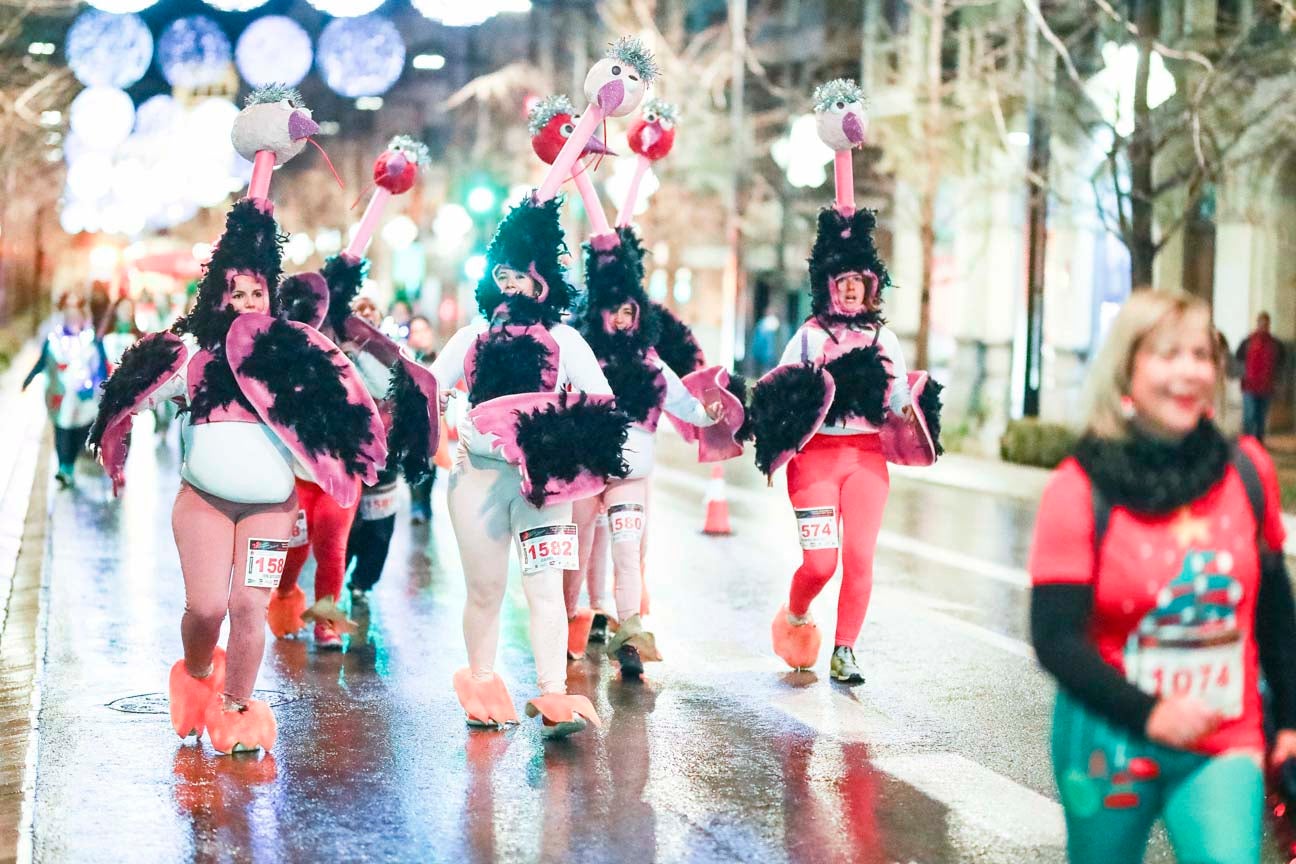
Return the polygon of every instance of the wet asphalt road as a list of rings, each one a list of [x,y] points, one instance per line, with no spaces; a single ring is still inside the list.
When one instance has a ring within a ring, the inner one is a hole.
[[[570,664],[571,688],[592,698],[605,726],[565,742],[543,744],[534,720],[505,732],[468,732],[450,685],[451,673],[465,663],[460,624],[464,588],[439,482],[432,529],[409,527],[403,509],[386,572],[367,609],[352,610],[362,629],[345,654],[317,652],[309,640],[270,642],[258,684],[278,706],[279,741],[272,755],[228,757],[178,740],[166,720],[164,691],[168,667],[180,654],[181,581],[168,518],[177,483],[175,453],[137,430],[125,495],[110,502],[106,480],[85,468],[76,491],[52,493],[47,652],[42,690],[34,852],[44,862],[148,861],[893,862],[1062,862],[1063,833],[1045,747],[1052,687],[1036,668],[1027,645],[1023,562],[1033,508],[1027,503],[896,479],[888,509],[872,607],[857,650],[868,682],[852,690],[828,682],[826,648],[815,673],[791,673],[769,650],[769,625],[799,557],[790,510],[780,488],[767,489],[746,460],[729,470],[734,537],[700,537],[706,470],[687,466],[682,445],[662,434],[667,462],[653,488],[648,576],[658,643],[666,657],[640,685],[622,685],[605,658]],[[515,577],[505,605],[500,668],[518,705],[535,693],[524,598]],[[831,636],[834,580],[814,608]],[[1149,860],[1171,860],[1160,839]]]

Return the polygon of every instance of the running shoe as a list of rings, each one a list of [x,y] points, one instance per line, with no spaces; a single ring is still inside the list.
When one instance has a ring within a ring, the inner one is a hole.
[[[320,649],[331,650],[343,650],[343,641],[341,636],[331,623],[324,621],[316,622],[314,630],[314,636],[316,647]]]
[[[840,682],[850,684],[863,684],[865,679],[857,664],[852,648],[848,646],[837,646],[832,653],[830,672],[832,678]]]
[[[609,620],[607,616],[603,613],[595,612],[588,638],[590,642],[602,643],[606,643],[608,638]]]
[[[644,671],[643,661],[636,647],[627,643],[621,646],[616,652],[616,658],[620,666],[622,679],[639,679]]]

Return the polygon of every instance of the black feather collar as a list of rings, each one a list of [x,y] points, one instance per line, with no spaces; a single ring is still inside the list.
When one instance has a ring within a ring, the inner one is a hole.
[[[1201,497],[1222,479],[1230,463],[1230,445],[1213,423],[1203,420],[1195,430],[1178,443],[1170,443],[1136,432],[1126,440],[1114,441],[1086,434],[1076,445],[1074,455],[1094,485],[1112,506],[1124,506],[1131,510],[1152,515],[1165,515]]]

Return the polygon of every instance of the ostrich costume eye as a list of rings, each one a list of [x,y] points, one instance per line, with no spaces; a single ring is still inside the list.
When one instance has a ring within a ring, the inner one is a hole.
[[[588,101],[599,106],[608,117],[624,117],[634,112],[642,102],[648,87],[658,75],[658,69],[652,56],[637,38],[623,36],[610,49],[607,56],[591,67],[584,84],[584,94]]]
[[[237,152],[245,159],[253,161],[258,151],[274,152],[276,165],[281,165],[296,156],[305,148],[308,138],[319,132],[319,126],[314,122],[310,111],[302,106],[301,95],[294,89],[273,84],[256,90],[247,99],[246,106],[236,117],[231,134],[231,140]]]
[[[575,125],[573,123],[569,122],[562,125],[560,130],[561,134],[564,138],[569,138],[575,129]]]
[[[864,143],[867,126],[863,91],[851,79],[837,79],[826,83],[817,88],[813,97],[818,135],[823,142],[835,151],[849,150]]]

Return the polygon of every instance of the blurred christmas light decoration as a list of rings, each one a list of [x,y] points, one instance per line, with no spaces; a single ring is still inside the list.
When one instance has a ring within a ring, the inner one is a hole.
[[[220,11],[227,12],[247,12],[258,8],[265,4],[268,0],[203,0],[210,6]]]
[[[1128,136],[1134,132],[1134,91],[1138,61],[1138,46],[1133,43],[1119,45],[1108,41],[1101,49],[1105,67],[1086,81],[1086,89],[1092,99],[1101,109],[1104,120],[1122,136]],[[1176,93],[1176,83],[1173,75],[1167,68],[1160,54],[1153,51],[1150,56],[1147,92],[1148,107],[1154,110]]]
[[[468,193],[466,201],[468,209],[474,213],[483,214],[491,212],[496,206],[496,196],[494,190],[484,185],[479,185],[472,188]]]
[[[618,160],[614,162],[611,174],[605,182],[605,187],[610,200],[617,202],[624,201],[628,194],[636,172],[636,162],[629,160]],[[632,211],[634,215],[640,215],[647,211],[650,198],[661,186],[652,169],[647,169],[640,182],[636,202]]]
[[[315,251],[315,245],[309,235],[304,233],[294,233],[289,238],[284,248],[284,253],[292,263],[299,266],[305,263]]]
[[[69,29],[65,46],[65,54],[69,67],[78,81],[87,86],[102,86],[125,88],[139,81],[147,71],[152,59],[154,43],[151,33],[141,18],[133,14],[117,15],[89,8],[80,14]]]
[[[406,249],[414,243],[418,236],[418,225],[407,216],[402,214],[391,219],[383,228],[381,234],[384,242],[393,250],[398,251]]]
[[[464,274],[469,281],[476,282],[480,281],[484,275],[486,270],[487,260],[485,254],[477,254],[469,257],[465,260],[463,267]]]
[[[298,85],[309,73],[314,58],[309,34],[293,20],[285,16],[272,15],[259,18],[251,23],[239,37],[235,51],[235,59],[239,74],[254,88],[276,83],[292,87]]]
[[[71,131],[82,140],[96,149],[110,150],[126,140],[130,134],[135,121],[135,109],[130,96],[121,89],[97,86],[86,88],[74,98],[69,108],[69,123]]]
[[[335,18],[350,18],[368,15],[382,5],[383,0],[307,0],[313,7]]]
[[[444,68],[446,61],[445,56],[438,54],[425,54],[416,55],[412,60],[411,64],[415,69],[429,71],[435,71]]]
[[[530,0],[477,0],[473,3],[462,0],[412,0],[414,7],[425,17],[444,26],[455,27],[466,27],[479,25],[499,14],[508,13],[522,13],[530,11],[532,5]]]
[[[215,83],[223,76],[231,60],[231,48],[229,40],[216,22],[207,16],[195,15],[174,20],[162,33],[157,48],[158,63],[166,80],[174,87],[198,87]]]
[[[234,122],[239,113],[239,108],[227,99],[214,97],[202,101],[190,111],[184,121],[186,128],[186,135],[194,145],[206,153],[235,154],[230,138]]]
[[[342,239],[341,232],[335,229],[325,229],[318,232],[314,240],[315,247],[321,255],[330,255],[336,253],[342,249]]]
[[[383,17],[375,15],[357,18],[337,18],[325,27],[319,38],[316,60],[317,66],[327,85],[337,94],[346,97],[381,96],[397,82],[405,66],[405,46],[395,25]]]
[[[169,94],[158,94],[142,102],[136,110],[135,134],[141,136],[169,137],[177,132],[181,125],[184,112],[178,103]]]
[[[433,232],[439,242],[454,244],[460,242],[469,235],[474,226],[472,218],[465,208],[455,203],[448,203],[439,208],[432,226]]]
[[[127,14],[140,12],[154,5],[157,0],[89,0],[89,5],[105,12],[116,14]]]
[[[834,160],[834,152],[819,138],[817,117],[812,114],[796,117],[787,135],[775,141],[771,148],[771,154],[774,160],[784,171],[790,183],[797,187],[814,188],[823,184],[828,178],[825,166]]]

